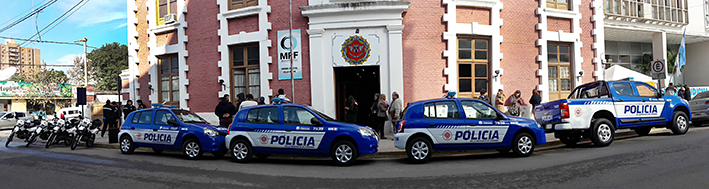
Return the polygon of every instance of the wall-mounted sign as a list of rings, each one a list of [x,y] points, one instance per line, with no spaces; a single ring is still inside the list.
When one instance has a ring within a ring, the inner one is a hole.
[[[277,31],[278,37],[278,76],[279,80],[289,80],[291,76],[291,66],[291,58],[293,58],[293,79],[302,79],[302,73],[301,44],[300,35],[301,37],[300,29],[292,30],[293,37],[290,36],[290,30]],[[290,46],[292,40],[293,47]]]
[[[377,33],[372,34],[354,35],[350,36],[338,35],[333,36],[332,43],[332,51],[333,63],[335,67],[358,66],[379,65],[380,61],[379,50],[380,39]]]
[[[71,84],[41,83],[15,82],[15,81],[0,81],[0,96],[3,97],[72,97]]]

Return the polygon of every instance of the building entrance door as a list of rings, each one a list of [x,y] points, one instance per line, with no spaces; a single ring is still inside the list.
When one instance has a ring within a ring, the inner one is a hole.
[[[374,102],[374,94],[380,92],[379,66],[359,66],[355,67],[334,67],[335,85],[336,87],[335,92],[337,120],[344,122],[345,120],[345,110],[347,99],[351,94],[356,100],[358,105],[357,124],[368,126],[370,121],[369,115],[371,106]],[[387,95],[387,99],[392,98]],[[313,99],[314,101],[319,99]]]

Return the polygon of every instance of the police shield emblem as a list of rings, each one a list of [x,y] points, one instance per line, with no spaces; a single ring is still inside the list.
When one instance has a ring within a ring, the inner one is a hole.
[[[371,50],[370,45],[367,40],[360,36],[355,35],[348,38],[342,45],[341,51],[343,59],[351,65],[359,65],[364,63],[369,58]]]

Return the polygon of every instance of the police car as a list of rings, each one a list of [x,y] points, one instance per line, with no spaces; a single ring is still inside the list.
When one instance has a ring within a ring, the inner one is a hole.
[[[233,161],[242,163],[250,161],[253,155],[261,159],[273,154],[307,155],[316,156],[330,156],[338,165],[350,165],[362,154],[369,154],[376,153],[378,148],[378,137],[371,128],[353,124],[337,122],[332,118],[308,106],[295,104],[277,104],[250,107],[239,111],[229,129],[229,133],[226,137],[226,142],[229,147]]]
[[[209,125],[207,121],[194,113],[187,110],[165,107],[160,107],[135,111],[129,114],[120,128],[119,136],[120,138],[120,149],[123,154],[132,154],[137,147],[146,147],[151,148],[155,153],[160,153],[164,150],[175,150],[182,151],[183,155],[188,159],[198,159],[205,152],[210,152],[216,157],[223,157],[227,152],[224,141],[227,132],[227,128]]]
[[[613,141],[616,129],[631,129],[641,136],[649,134],[653,127],[669,128],[673,133],[678,135],[685,134],[688,130],[689,121],[691,117],[689,106],[687,101],[672,95],[664,95],[658,90],[647,83],[634,81],[597,81],[581,85],[575,88],[568,98],[541,104],[535,107],[535,118],[549,132],[554,132],[555,137],[565,144],[571,146],[575,145],[582,137],[591,139],[595,146],[609,146]]]
[[[394,136],[396,149],[405,149],[408,157],[413,163],[425,163],[430,159],[433,151],[469,150],[478,149],[494,149],[506,154],[511,150],[518,156],[526,157],[532,154],[536,145],[541,145],[546,143],[544,131],[535,121],[528,119],[508,116],[479,99],[464,99],[452,98],[456,94],[452,92],[446,98],[413,102],[408,104],[403,113],[403,119],[397,123],[397,130]]]

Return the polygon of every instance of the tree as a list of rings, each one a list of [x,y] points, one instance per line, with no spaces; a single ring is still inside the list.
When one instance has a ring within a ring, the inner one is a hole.
[[[69,76],[69,82],[77,86],[83,86],[84,82],[84,66],[83,57],[81,56],[75,56],[72,61],[74,65],[72,69],[68,71],[67,75]],[[88,63],[87,61],[87,68],[88,66],[87,72],[89,73],[87,76],[89,81],[95,81],[94,77],[95,69],[91,64],[90,60]]]
[[[47,69],[45,62],[40,68],[38,73],[32,74],[29,72],[20,72],[8,80],[18,82],[17,84],[20,88],[16,90],[21,91],[22,96],[31,101],[27,102],[37,106],[41,106],[47,108],[50,104],[63,103],[65,104],[69,102],[60,102],[49,99],[52,97],[64,96],[65,97],[71,97],[71,88],[67,85],[64,84],[69,80],[67,76],[63,71],[51,69]]]
[[[120,75],[121,71],[128,68],[128,50],[126,45],[123,45],[116,42],[104,45],[100,48],[92,51],[88,53],[87,57],[91,65],[89,66],[91,74],[97,83],[96,85],[99,90],[110,90],[114,91],[118,89],[118,85],[116,82],[115,78]]]

